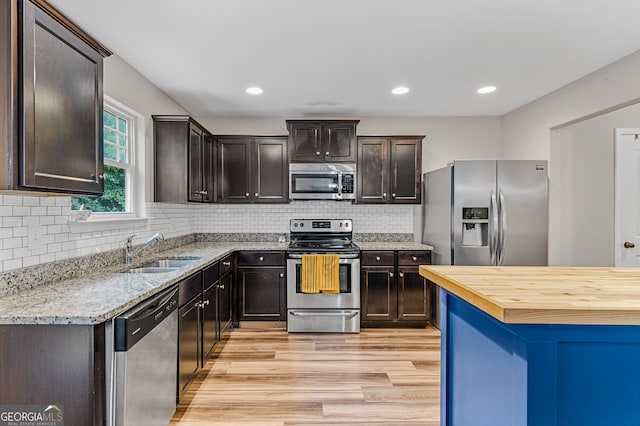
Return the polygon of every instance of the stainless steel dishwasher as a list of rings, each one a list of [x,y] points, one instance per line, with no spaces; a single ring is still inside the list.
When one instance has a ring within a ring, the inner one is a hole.
[[[150,426],[167,425],[175,412],[176,404],[177,369],[178,297],[178,286],[175,286],[143,302],[114,319],[114,341],[115,351],[114,370],[115,386],[113,418],[116,426]]]

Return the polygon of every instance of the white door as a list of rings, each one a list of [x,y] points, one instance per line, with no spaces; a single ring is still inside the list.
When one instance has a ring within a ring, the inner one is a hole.
[[[615,266],[640,267],[640,129],[616,129],[615,134],[615,230],[614,247]]]

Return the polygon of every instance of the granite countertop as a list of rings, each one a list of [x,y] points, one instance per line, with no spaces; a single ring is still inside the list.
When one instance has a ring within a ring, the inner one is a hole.
[[[188,244],[159,253],[157,258],[172,256],[192,256],[200,258],[188,265],[172,272],[156,274],[122,273],[127,268],[124,264],[117,268],[105,269],[78,278],[44,284],[12,294],[4,295],[0,298],[0,324],[66,324],[89,325],[102,323],[118,315],[151,296],[169,287],[220,259],[234,251],[249,250],[286,250],[287,245],[274,242],[226,242],[199,242]],[[410,242],[358,242],[357,245],[363,250],[432,250],[431,246]]]
[[[569,324],[640,325],[640,270],[636,268],[588,267],[519,267],[420,265],[420,274],[460,298],[504,323],[519,324]]]
[[[236,250],[285,250],[287,245],[267,242],[225,242],[223,243],[193,243],[159,253],[158,257],[175,256],[192,256],[201,258],[188,265],[172,272],[156,274],[122,273],[127,269],[125,265],[109,270],[104,270],[79,278],[43,285],[0,298],[0,324],[78,324],[82,325],[99,324],[116,316],[149,297],[176,283]]]
[[[357,246],[362,250],[433,250],[432,246],[414,242],[360,242],[354,241]]]

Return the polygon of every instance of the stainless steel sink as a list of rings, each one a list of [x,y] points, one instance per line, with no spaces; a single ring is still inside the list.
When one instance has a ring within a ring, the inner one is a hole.
[[[163,267],[145,266],[147,267],[142,267],[129,269],[123,272],[132,273],[166,273],[175,271],[180,268],[176,267]]]
[[[150,262],[144,264],[143,267],[164,268],[178,268],[189,265],[195,261],[195,259],[185,259],[169,258],[165,258],[167,259],[162,259]]]
[[[135,273],[164,273],[171,272],[188,265],[200,259],[200,257],[190,256],[175,256],[173,257],[166,257],[153,261],[148,262],[137,268],[132,268],[122,272]]]

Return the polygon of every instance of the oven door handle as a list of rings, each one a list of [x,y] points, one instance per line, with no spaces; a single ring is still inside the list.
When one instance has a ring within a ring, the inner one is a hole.
[[[353,318],[358,315],[358,311],[354,310],[348,311],[324,311],[320,310],[306,311],[296,311],[290,310],[289,314],[293,316],[306,317],[340,317]]]
[[[358,253],[351,253],[349,254],[339,254],[339,258],[342,259],[356,259],[360,257]],[[289,259],[302,259],[303,254],[292,253],[288,253],[288,255],[287,255]],[[329,254],[334,254],[332,253],[326,253]]]

